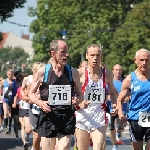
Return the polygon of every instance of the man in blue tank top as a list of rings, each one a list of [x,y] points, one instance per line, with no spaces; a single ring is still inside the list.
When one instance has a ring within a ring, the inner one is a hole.
[[[78,107],[76,108],[83,107],[87,107],[89,103],[82,101],[83,97],[80,82],[79,73],[76,69],[72,67],[67,64],[67,59],[69,55],[68,52],[68,48],[67,43],[61,40],[55,40],[50,43],[50,52],[52,56],[51,63],[46,65],[46,66],[39,69],[33,80],[29,95],[30,100],[35,104],[37,104],[42,109],[39,115],[37,128],[34,130],[41,135],[44,141],[44,145],[42,141],[42,149],[45,150],[49,149],[51,142],[50,138],[58,138],[58,149],[66,150],[70,148],[71,138],[75,131],[75,127],[76,121],[73,106]],[[40,95],[42,100],[38,100],[35,93],[39,87]],[[76,92],[76,98],[74,95],[73,97],[74,87]],[[40,87],[36,86],[41,83]]]
[[[4,95],[8,89],[8,87],[12,84],[13,80],[13,74],[12,70],[8,69],[10,70],[7,70],[7,78],[3,80],[1,86],[0,84],[0,88],[3,89],[3,94],[2,98],[3,102],[4,118],[4,123],[5,133],[8,134],[10,133],[12,120],[11,115],[11,104],[12,104],[10,100],[6,98],[4,98]],[[9,96],[11,100],[11,98],[12,94],[10,91]],[[0,96],[1,94],[1,90],[0,91]]]
[[[8,89],[5,94],[4,97],[5,98],[9,99],[11,102],[12,105],[13,103],[15,95],[16,97],[17,90],[20,86],[21,88],[23,77],[22,72],[20,71],[16,71],[14,74],[14,75],[16,79],[14,79],[12,84],[8,87]],[[16,108],[11,108],[11,116],[14,120],[14,131],[16,135],[16,137],[15,141],[18,142],[19,140],[18,135],[19,125],[18,127],[19,123],[19,115],[18,117],[19,109],[19,103]],[[12,93],[12,97],[10,99],[9,95],[10,91]],[[10,131],[11,133],[11,130]]]
[[[117,150],[117,146],[118,148],[117,144],[123,144],[123,142],[121,140],[121,133],[124,129],[122,125],[120,119],[119,121],[118,115],[114,116],[111,115],[111,117],[110,122],[111,122],[109,126],[110,133],[110,137],[113,144],[113,149],[111,150]],[[122,75],[122,66],[118,64],[117,64],[115,65],[114,65],[113,69],[112,73],[113,71],[113,82],[116,89],[119,94],[121,92],[122,82],[123,82]],[[123,111],[124,115],[126,114],[127,110],[127,103],[125,102],[123,102]],[[110,109],[110,113],[112,109],[111,104],[112,106],[111,101],[112,100],[108,100],[109,107]],[[116,133],[115,130],[115,120],[116,120],[118,124]]]
[[[149,68],[150,60],[150,52],[145,49],[141,49],[136,52],[134,59],[136,66],[137,64],[137,69],[127,76],[124,80],[122,84],[122,89],[118,97],[117,103],[118,111],[119,118],[120,118],[124,126],[126,126],[128,119],[129,124],[131,139],[134,150],[143,150],[143,138],[145,135],[146,146],[146,150],[150,150],[150,120],[149,122],[150,114],[150,66]],[[131,98],[129,102],[129,111],[127,115],[127,118],[125,117],[122,108],[122,102],[130,89],[131,89]]]

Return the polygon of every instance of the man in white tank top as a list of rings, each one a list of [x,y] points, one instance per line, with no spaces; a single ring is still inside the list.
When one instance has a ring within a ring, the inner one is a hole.
[[[88,150],[89,145],[90,137],[91,136],[93,143],[93,150],[104,150],[105,148],[106,134],[106,126],[108,123],[108,119],[106,116],[105,108],[106,108],[105,100],[105,96],[106,92],[105,93],[106,84],[108,85],[109,91],[112,101],[114,109],[114,114],[116,110],[116,108],[117,92],[113,84],[112,74],[107,70],[105,68],[101,68],[99,65],[102,57],[102,47],[97,44],[92,44],[87,47],[86,58],[88,61],[88,65],[87,67],[83,67],[79,69],[80,76],[80,80],[82,84],[82,91],[84,95],[84,100],[86,100],[90,102],[90,104],[87,109],[80,109],[79,107],[76,113],[76,132],[77,144],[78,150]]]

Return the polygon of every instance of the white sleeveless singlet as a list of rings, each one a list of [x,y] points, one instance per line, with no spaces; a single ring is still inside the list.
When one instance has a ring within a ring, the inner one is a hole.
[[[29,102],[23,101],[25,100],[20,100],[19,102],[21,110],[22,109],[30,109],[30,105]],[[28,78],[27,87],[33,80],[33,75],[29,75]]]
[[[89,104],[88,108],[86,109],[77,110],[76,113],[76,126],[77,128],[88,132],[89,133],[93,130],[95,130],[100,127],[104,126],[109,123],[107,123],[107,119],[105,110],[106,104],[104,103],[100,104]],[[89,87],[96,87],[96,86],[100,88],[105,88],[104,85],[104,83],[106,80],[103,82],[104,79],[106,75],[106,70],[104,70],[102,76],[98,82],[95,82],[90,79],[89,71],[87,74],[88,78],[88,79],[86,84],[84,88]],[[86,67],[85,69],[85,73],[86,74],[86,71],[88,71]],[[85,75],[85,81],[87,77]],[[103,69],[105,69],[104,67]],[[83,90],[83,87],[82,88]]]

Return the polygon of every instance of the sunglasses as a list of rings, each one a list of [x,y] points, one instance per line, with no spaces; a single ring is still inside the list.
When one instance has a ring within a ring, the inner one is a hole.
[[[17,75],[17,77],[23,77],[23,75]]]

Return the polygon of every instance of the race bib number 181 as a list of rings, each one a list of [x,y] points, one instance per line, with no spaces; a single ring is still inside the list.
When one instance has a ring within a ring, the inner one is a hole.
[[[48,101],[50,105],[71,105],[71,99],[72,101],[71,94],[71,85],[49,85],[49,96]]]
[[[94,87],[87,87],[85,90],[84,98],[85,100],[89,100],[91,104],[92,103],[104,103],[105,97],[105,89],[104,88]]]
[[[139,112],[139,122],[138,122],[140,126],[145,127],[150,127],[150,112]]]

